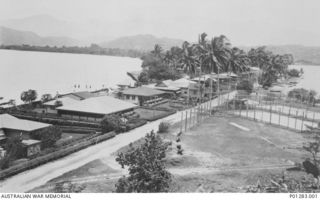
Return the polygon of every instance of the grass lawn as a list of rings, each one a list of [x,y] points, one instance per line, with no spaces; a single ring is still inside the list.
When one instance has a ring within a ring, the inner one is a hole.
[[[148,120],[156,118],[159,116],[163,116],[167,114],[169,112],[163,111],[155,110],[140,108],[139,108],[134,111],[138,114],[139,114],[140,118],[143,119]]]
[[[62,133],[61,138],[61,139],[57,141],[57,145],[58,144],[65,141],[72,139],[84,137],[88,134],[84,134],[70,133]]]

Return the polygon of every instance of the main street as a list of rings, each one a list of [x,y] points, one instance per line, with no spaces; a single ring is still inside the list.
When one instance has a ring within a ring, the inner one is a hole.
[[[110,157],[112,153],[125,146],[143,137],[152,130],[157,130],[159,125],[161,121],[167,121],[171,123],[175,123],[181,121],[181,112],[177,112],[177,113],[161,119],[148,123],[145,125],[122,134],[120,134],[115,137],[111,139],[89,147],[85,149],[79,151],[60,159],[45,164],[18,174],[0,182],[0,191],[4,193],[17,192],[25,192],[44,184],[50,180],[59,176],[69,171],[73,170],[86,164],[87,163],[97,159],[106,159]],[[211,107],[218,106],[218,99],[213,99]],[[235,94],[235,92],[231,92],[228,97],[232,98]],[[224,94],[225,98],[220,98],[225,100],[228,94]]]

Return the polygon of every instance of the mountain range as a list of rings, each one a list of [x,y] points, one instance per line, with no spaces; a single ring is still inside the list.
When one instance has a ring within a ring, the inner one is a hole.
[[[87,44],[83,42],[72,38],[66,37],[51,36],[49,37],[42,37],[37,34],[33,32],[27,31],[21,31],[8,28],[4,27],[0,27],[0,44],[3,45],[25,45],[44,46],[48,45],[49,46],[83,46]]]
[[[88,46],[94,43],[102,47],[109,48],[131,49],[140,50],[152,50],[155,44],[159,44],[165,50],[173,46],[181,46],[184,40],[164,37],[157,37],[150,34],[125,36],[116,37],[111,36],[112,30],[118,28],[119,25],[106,24],[102,26],[103,22],[91,21],[88,23],[78,23],[62,20],[46,15],[38,15],[19,19],[1,20],[0,23],[0,45],[21,45],[25,44],[39,46]],[[308,64],[320,64],[320,47],[316,47],[297,45],[268,45],[267,48],[277,54],[283,54],[288,53],[293,54],[296,62]],[[246,50],[248,50],[252,47],[241,47]]]

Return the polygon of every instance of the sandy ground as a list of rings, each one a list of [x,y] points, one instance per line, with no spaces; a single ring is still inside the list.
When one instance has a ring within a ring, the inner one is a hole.
[[[279,125],[283,127],[287,127],[299,131],[308,130],[306,126],[305,125],[311,126],[314,127],[318,127],[318,124],[314,122],[300,119],[293,117],[291,117],[277,113],[271,113],[267,111],[255,110],[257,111],[247,110],[249,111],[243,110],[241,111],[237,110],[235,111],[231,111],[231,113],[232,113],[239,116],[246,117],[251,119],[255,119],[266,123],[270,123],[275,125]]]
[[[162,119],[152,122],[123,134],[117,135],[116,137],[93,146],[87,148],[55,161],[42,165],[38,167],[21,173],[4,180],[0,182],[0,192],[25,192],[42,185],[49,181],[66,173],[73,170],[78,168],[88,163],[97,159],[109,160],[113,159],[112,153],[116,151],[122,147],[143,137],[152,130],[157,130],[157,129],[161,121],[167,121],[171,123],[175,123],[181,120],[181,111]],[[216,106],[218,103],[218,99],[213,99],[211,106]],[[230,97],[234,96],[236,92],[231,92]],[[229,94],[225,94],[226,97]]]

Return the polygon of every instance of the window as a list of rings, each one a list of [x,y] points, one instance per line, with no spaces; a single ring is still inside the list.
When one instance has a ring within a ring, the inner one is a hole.
[[[128,101],[130,99],[130,95],[127,95],[126,98]]]
[[[136,98],[136,96],[132,96],[132,100],[135,100]]]

